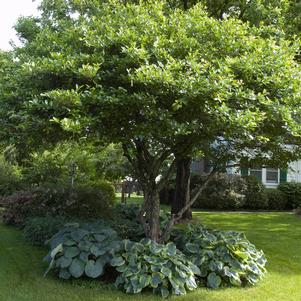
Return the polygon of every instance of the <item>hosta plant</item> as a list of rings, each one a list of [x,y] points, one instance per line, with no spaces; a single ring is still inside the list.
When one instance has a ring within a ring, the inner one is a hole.
[[[206,229],[200,225],[194,226],[190,225],[187,231],[178,231],[176,235],[175,242],[177,246],[194,264],[200,268],[200,278],[204,285],[211,288],[215,288],[229,286],[243,286],[248,284],[254,285],[263,277],[266,272],[265,266],[266,260],[263,251],[257,250],[255,246],[248,241],[243,233],[231,231],[219,231]]]
[[[148,239],[144,239],[139,242],[134,242],[127,240],[123,240],[123,247],[119,257],[114,258],[111,262],[111,265],[116,267],[116,270],[121,273],[116,280],[116,286],[123,289],[128,293],[138,293],[147,288],[152,288],[154,293],[160,294],[164,297],[167,297],[171,294],[184,295],[187,290],[192,290],[197,287],[196,276],[200,273],[199,268],[190,262],[176,247],[174,243],[169,243],[165,245],[158,244]]]
[[[74,278],[78,278],[82,276],[86,276],[92,278],[96,278],[103,275],[105,268],[115,256],[115,252],[120,250],[122,241],[119,238],[116,232],[110,228],[106,227],[102,221],[86,224],[81,224],[76,223],[68,225],[51,238],[49,242],[51,250],[45,258],[45,260],[49,262],[49,266],[45,274],[47,274],[50,270],[54,270],[58,273],[59,277],[65,279]]]

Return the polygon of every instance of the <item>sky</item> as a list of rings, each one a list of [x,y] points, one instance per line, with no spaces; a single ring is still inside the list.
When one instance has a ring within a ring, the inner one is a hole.
[[[13,27],[17,20],[19,16],[38,15],[37,7],[40,0],[33,1],[31,0],[0,0],[1,7],[0,12],[0,49],[7,50],[11,49],[9,42],[11,40],[17,42],[17,38]]]

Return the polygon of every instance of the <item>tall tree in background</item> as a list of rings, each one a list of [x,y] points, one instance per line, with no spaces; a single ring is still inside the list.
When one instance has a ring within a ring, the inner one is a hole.
[[[156,241],[166,239],[172,227],[190,207],[206,186],[210,177],[230,160],[255,162],[284,165],[298,156],[301,131],[300,120],[300,67],[294,60],[298,45],[281,37],[262,36],[263,27],[252,27],[234,18],[219,20],[209,16],[201,4],[197,4],[185,11],[171,7],[169,2],[153,1],[138,4],[115,1],[66,1],[44,0],[41,5],[42,18],[33,22],[36,29],[23,46],[15,49],[6,63],[13,66],[12,80],[0,84],[7,92],[0,97],[1,104],[14,107],[12,100],[18,99],[18,110],[1,111],[0,116],[10,121],[13,114],[22,120],[22,130],[32,141],[43,140],[49,135],[57,141],[67,135],[74,138],[82,137],[120,143],[144,190],[145,199],[141,209],[141,219],[147,236]],[[176,164],[175,157],[191,158],[197,149],[204,156],[214,158],[216,163],[208,180],[191,194],[188,202],[177,214],[173,214],[166,229],[160,229],[159,217],[160,207],[158,192],[168,179]],[[159,178],[165,162],[171,162],[164,178]],[[33,122],[42,130],[31,133]],[[284,146],[289,143],[296,146],[289,149]],[[6,89],[8,83],[13,86]]]
[[[272,36],[277,39],[283,37],[294,40],[296,35],[301,31],[301,1],[289,0],[232,0],[187,0],[179,1],[175,1],[169,1],[174,7],[178,7],[186,10],[192,7],[198,3],[203,4],[205,9],[211,17],[221,20],[229,18],[235,18],[248,23],[258,28],[258,34],[264,37]],[[177,213],[189,202],[190,196],[189,185],[190,187],[190,163],[193,158],[176,154],[176,160],[177,170],[176,177],[175,192],[171,210],[172,213]],[[183,215],[183,219],[189,219],[192,217],[190,208]],[[298,57],[298,50],[296,53],[296,60]]]

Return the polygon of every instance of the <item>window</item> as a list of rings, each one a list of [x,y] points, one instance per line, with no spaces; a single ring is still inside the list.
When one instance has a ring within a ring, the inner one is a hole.
[[[251,176],[255,176],[258,180],[260,182],[262,182],[262,169],[260,168],[251,168],[250,170],[250,174]]]
[[[279,181],[279,176],[278,169],[272,168],[266,168],[266,183],[276,183],[276,185]]]

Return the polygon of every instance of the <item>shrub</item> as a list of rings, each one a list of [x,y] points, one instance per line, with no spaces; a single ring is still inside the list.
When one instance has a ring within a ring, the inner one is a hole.
[[[0,154],[0,196],[5,196],[10,195],[17,191],[22,189],[23,185],[22,181],[21,180],[21,173],[20,169],[16,166],[11,164],[4,159]]]
[[[66,222],[65,218],[61,217],[34,217],[32,218],[28,218],[25,222],[23,232],[25,239],[31,243],[31,244],[40,246],[44,245],[46,240],[48,240],[62,228]]]
[[[278,187],[279,190],[284,193],[285,197],[287,201],[287,205],[286,208],[289,209],[293,209],[297,208],[301,206],[301,183],[289,182],[285,182],[287,183],[281,183]]]
[[[142,239],[145,235],[144,234],[144,230],[139,220],[139,216],[140,208],[138,205],[132,204],[128,205],[122,204],[117,204],[115,207],[113,217],[109,222],[110,227],[114,229],[122,239],[129,239],[134,241],[138,241]]]
[[[68,225],[51,238],[49,242],[51,250],[45,258],[49,265],[45,275],[51,270],[54,270],[61,279],[78,278],[85,275],[90,278],[97,278],[103,275],[106,268],[110,263],[117,263],[119,257],[115,257],[115,253],[121,249],[122,243],[115,231],[105,226],[104,221],[93,222],[95,223],[80,224],[76,223]]]
[[[276,189],[266,189],[265,192],[267,196],[268,202],[268,209],[271,210],[285,210],[286,208],[287,200],[284,193],[280,190]]]
[[[109,187],[106,193],[103,193],[100,189],[85,185],[77,185],[71,190],[68,188],[51,186],[35,188],[28,192],[20,192],[8,197],[2,198],[2,202],[5,208],[4,215],[3,213],[4,222],[11,224],[15,224],[22,225],[27,217],[34,216],[60,216],[86,218],[107,218],[111,216],[113,207],[112,198],[108,198]]]
[[[125,239],[129,239],[137,242],[138,241],[145,237],[144,230],[142,225],[140,221],[140,206],[135,204],[117,204],[115,207],[113,217],[112,219],[108,221],[110,226],[116,231],[121,238]],[[160,218],[161,228],[165,227],[170,216],[162,210],[160,213]]]
[[[216,209],[220,210],[225,209],[236,209],[240,208],[244,205],[245,199],[244,194],[247,188],[244,179],[239,176],[223,174],[221,173],[215,175],[209,182],[207,187],[202,194],[198,199],[193,206],[196,208],[212,209]],[[203,181],[203,177],[194,177],[192,180],[192,189],[197,185]]]
[[[175,242],[177,246],[194,264],[200,268],[200,277],[204,285],[211,288],[215,288],[234,285],[235,286],[242,286],[248,284],[254,285],[262,278],[266,271],[265,268],[266,260],[262,251],[258,251],[246,238],[244,234],[231,231],[228,232],[209,230],[199,225],[197,226],[190,226],[186,232],[180,231],[176,234]]]
[[[93,182],[91,186],[95,188],[100,190],[104,195],[108,203],[108,204],[113,205],[115,204],[115,189],[113,185],[110,182],[103,180],[100,181],[96,181],[93,185]]]
[[[247,189],[245,193],[245,203],[244,208],[248,209],[257,210],[267,209],[268,207],[268,199],[266,194],[264,185],[258,181],[256,177],[252,176],[251,176],[244,177],[245,181],[246,181]]]
[[[38,215],[38,207],[37,196],[38,196],[36,192],[26,191],[21,191],[13,194],[12,196],[2,197],[1,202],[5,209],[2,215],[3,222],[7,224],[13,224],[19,226],[23,225],[26,218],[31,215]]]
[[[106,218],[111,217],[115,196],[113,200],[109,193],[111,185],[107,184],[103,184],[104,189],[108,189],[103,192],[100,187],[96,187],[85,185],[76,185],[72,191],[70,195],[66,195],[66,199],[64,203],[63,201],[64,206],[63,210],[67,216],[77,217],[84,218]],[[61,204],[57,204],[58,206]]]
[[[199,269],[194,265],[176,248],[175,244],[171,243],[164,245],[158,244],[148,239],[144,239],[137,243],[126,240],[123,241],[123,247],[122,251],[116,259],[111,264],[116,267],[116,270],[121,273],[116,280],[116,286],[122,289],[128,293],[138,293],[147,288],[152,288],[154,293],[160,293],[164,298],[171,294],[184,295],[187,290],[192,290],[197,287],[195,275],[199,273]]]

